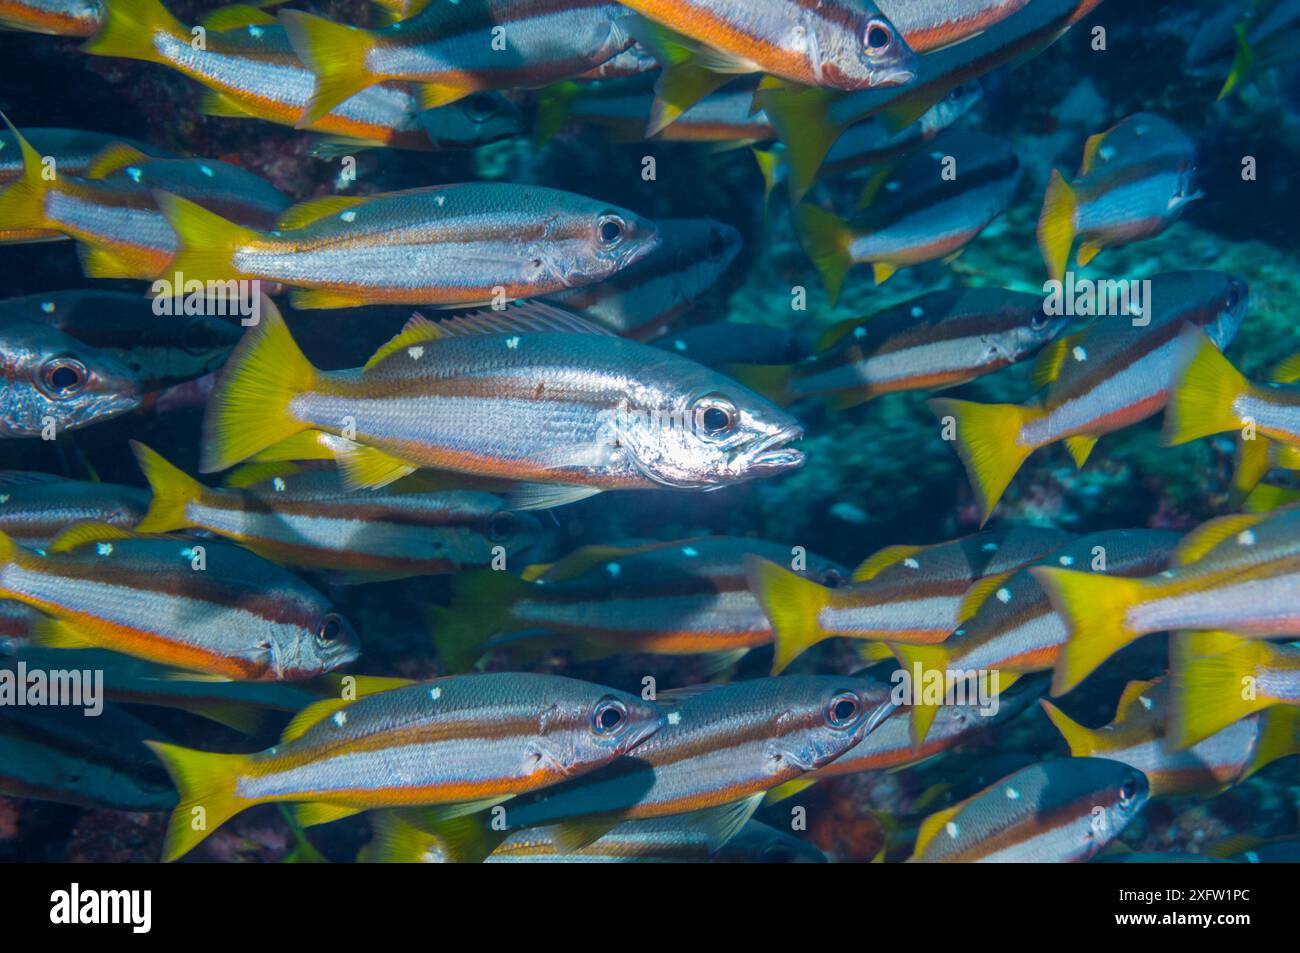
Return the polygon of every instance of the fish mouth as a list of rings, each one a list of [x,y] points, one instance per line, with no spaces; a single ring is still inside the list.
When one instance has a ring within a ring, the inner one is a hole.
[[[805,463],[806,455],[803,451],[783,445],[803,437],[803,429],[797,426],[785,429],[767,440],[750,456],[749,471],[753,474],[766,476],[799,468]]]
[[[871,88],[889,87],[906,85],[914,81],[917,76],[917,71],[913,66],[905,65],[895,65],[876,68],[872,73]]]

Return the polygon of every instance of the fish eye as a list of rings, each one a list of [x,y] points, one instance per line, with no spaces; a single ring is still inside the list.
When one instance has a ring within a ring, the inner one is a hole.
[[[736,425],[738,416],[735,406],[730,402],[718,396],[705,396],[695,402],[693,417],[696,431],[712,437],[721,436],[733,430]]]
[[[830,701],[826,710],[826,716],[829,723],[833,728],[844,728],[850,726],[856,718],[860,710],[860,703],[857,695],[851,692],[846,691],[836,694]]]
[[[1233,282],[1225,300],[1225,308],[1230,311],[1235,309],[1239,304],[1241,299],[1239,287],[1236,282]]]
[[[722,233],[717,229],[712,229],[710,232],[707,245],[707,252],[709,260],[715,262],[721,259],[726,250],[727,243]]]
[[[819,574],[817,580],[820,584],[828,588],[836,588],[843,584],[845,580],[841,572],[834,568],[828,568]]]
[[[596,232],[599,243],[605,247],[611,247],[620,242],[626,232],[626,225],[622,218],[613,214],[605,214],[598,219],[596,225]]]
[[[1127,806],[1132,803],[1137,794],[1137,781],[1132,778],[1128,778],[1122,785],[1120,791],[1120,805]]]
[[[894,37],[893,30],[882,21],[874,20],[867,26],[864,36],[864,41],[867,51],[874,54],[878,54],[884,51],[893,44]]]
[[[336,613],[329,613],[322,620],[318,628],[316,636],[318,642],[323,646],[330,646],[341,636],[343,626],[341,618]]]
[[[486,93],[479,93],[469,98],[466,104],[466,110],[472,120],[480,122],[492,117],[497,112],[497,100],[492,96]]]
[[[488,524],[488,537],[494,541],[504,541],[514,536],[517,524],[514,514],[509,512],[498,512],[491,517]]]
[[[88,370],[84,364],[74,359],[65,357],[52,359],[41,368],[40,381],[43,390],[53,398],[66,398],[74,395],[83,389],[89,378]]]
[[[593,713],[592,726],[596,734],[607,736],[616,733],[626,721],[627,715],[626,705],[616,699],[604,699],[596,705]]]

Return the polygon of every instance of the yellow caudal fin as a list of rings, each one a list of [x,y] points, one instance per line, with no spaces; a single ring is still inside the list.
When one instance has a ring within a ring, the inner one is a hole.
[[[18,144],[22,161],[22,172],[20,177],[0,189],[0,226],[8,230],[58,229],[49,221],[45,211],[45,200],[53,182],[45,178],[42,158],[38,152],[6,117],[0,114]],[[59,171],[55,168],[56,177]]]
[[[855,263],[850,250],[854,235],[847,223],[831,213],[813,205],[799,205],[793,211],[794,227],[802,246],[820,273],[832,304],[837,301],[846,275]]]
[[[828,636],[818,621],[819,610],[826,604],[830,590],[783,567],[759,557],[751,555],[746,557],[745,566],[749,587],[773,625],[775,650],[772,673],[777,675],[788,666],[793,659]]]
[[[778,83],[769,84],[765,82],[756,96],[786,149],[786,156],[791,203],[798,203],[814,184],[819,170],[828,152],[845,128],[829,120],[829,110],[835,98],[833,90],[818,88],[788,87]]]
[[[183,38],[187,46],[191,39],[190,32],[157,0],[113,0],[112,7],[105,7],[105,17],[98,31],[82,45],[82,51],[103,56],[112,56],[162,63],[168,62],[159,52],[154,38],[160,35]]]
[[[1236,44],[1233,63],[1216,100],[1221,101],[1229,96],[1250,74],[1254,67],[1254,55],[1246,36],[1246,28],[1244,23],[1239,23],[1234,26],[1236,38]]]
[[[1142,598],[1141,580],[1122,578],[1095,573],[1060,569],[1053,567],[1032,567],[1030,571],[1049,597],[1057,613],[1065,623],[1070,634],[1057,659],[1051,691],[1052,696],[1058,696],[1072,689],[1114,653],[1143,635],[1127,625],[1126,611]]]
[[[913,696],[910,701],[909,735],[914,749],[922,745],[939,710],[939,704],[924,701],[924,687],[927,672],[936,671],[943,673],[945,692],[947,687],[947,674],[951,660],[951,652],[942,645],[921,646],[896,643],[890,643],[889,648],[911,680]]]
[[[1058,707],[1045,699],[1040,699],[1039,702],[1048,718],[1061,734],[1069,747],[1073,757],[1088,757],[1098,753],[1096,732],[1080,724],[1069,717]]]
[[[304,12],[285,10],[278,15],[296,54],[316,76],[315,94],[298,122],[299,128],[316,122],[347,99],[382,80],[367,69],[366,57],[374,42],[372,35],[366,30],[333,22]]]
[[[512,574],[504,571],[485,570],[459,574],[452,578],[451,607],[430,606],[427,615],[432,637],[444,670],[451,675],[469,670],[484,651],[485,644],[491,637],[512,631],[511,607],[529,588],[529,584]]]
[[[1276,702],[1258,691],[1258,672],[1276,650],[1268,643],[1234,638],[1222,633],[1177,633],[1170,641],[1170,713],[1167,725],[1168,743],[1177,750],[1196,744],[1250,714],[1267,708]]]
[[[1282,507],[1300,503],[1300,491],[1269,484],[1259,484],[1247,497],[1243,504],[1244,511],[1252,514],[1265,513]]]
[[[772,194],[782,175],[787,173],[782,171],[782,158],[781,154],[770,148],[751,147],[750,150],[764,182],[764,208],[769,203]]]
[[[371,816],[372,839],[357,854],[357,861],[364,863],[433,863],[446,861],[437,836],[422,830],[404,820],[399,813],[392,811],[378,811]]]
[[[1054,169],[1045,193],[1043,206],[1037,228],[1037,239],[1049,276],[1055,280],[1062,280],[1068,265],[1069,254],[1075,237],[1077,216],[1077,199],[1073,191],[1060,172]]]
[[[163,764],[179,792],[180,800],[170,819],[163,850],[163,861],[172,861],[186,854],[229,819],[254,803],[240,800],[236,793],[237,777],[249,761],[249,755],[212,753],[154,741],[145,741],[148,746]]]
[[[1034,405],[984,404],[945,398],[933,398],[926,404],[944,426],[945,438],[953,440],[957,452],[966,469],[981,512],[981,525],[986,522],[1009,484],[1025,460],[1038,447],[1020,442],[1020,437],[1025,425],[1043,413]],[[950,439],[946,433],[950,425],[952,435]]]
[[[1249,440],[1244,433],[1237,438],[1237,459],[1230,487],[1229,504],[1235,510],[1242,509],[1244,503],[1273,466],[1274,454],[1273,441],[1256,433],[1252,434]]]
[[[226,469],[268,447],[309,428],[308,424],[293,418],[288,411],[293,397],[310,390],[316,385],[318,373],[296,344],[283,319],[271,301],[263,297],[261,322],[248,330],[228,360],[210,397],[204,419],[200,470],[205,473]]]
[[[236,249],[261,237],[257,231],[234,224],[200,205],[170,193],[155,191],[154,197],[177,237],[177,252],[167,267],[167,273],[180,272],[191,278],[203,281],[239,279],[248,277],[236,269],[233,259]]]
[[[152,491],[152,497],[148,511],[134,529],[142,533],[163,533],[191,526],[186,514],[186,506],[200,499],[205,491],[203,486],[143,443],[133,440],[129,442],[138,464]]]
[[[1272,707],[1262,715],[1262,731],[1243,776],[1248,777],[1274,761],[1300,753],[1300,708],[1288,706]]]
[[[1162,441],[1166,446],[1180,444],[1213,434],[1240,429],[1243,425],[1242,419],[1235,409],[1236,400],[1250,391],[1251,386],[1203,332],[1188,328],[1178,340],[1178,356],[1180,371],[1176,374],[1165,411]]]
[[[630,17],[625,20],[629,31],[639,43],[651,52],[662,68],[655,86],[655,97],[645,134],[645,138],[651,138],[676,121],[687,109],[731,80],[729,63],[723,62],[715,63],[721,70],[710,69],[709,59],[715,56],[725,61],[725,55],[711,51],[659,24],[640,17]]]

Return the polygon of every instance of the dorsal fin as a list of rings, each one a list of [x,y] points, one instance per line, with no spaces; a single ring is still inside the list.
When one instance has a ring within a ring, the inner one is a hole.
[[[1188,533],[1175,549],[1171,561],[1172,566],[1183,566],[1201,559],[1221,543],[1243,531],[1262,522],[1267,518],[1267,514],[1237,514],[1213,519]]]
[[[554,582],[576,578],[596,567],[617,559],[658,547],[660,543],[637,547],[622,547],[603,545],[593,545],[585,546],[551,564],[541,567],[529,567],[529,569],[539,568],[544,571],[534,573],[531,580],[526,569],[523,578],[527,581],[542,580],[546,582]]]
[[[330,216],[348,210],[368,200],[366,196],[342,196],[335,195],[319,197],[302,202],[285,211],[278,221],[277,227],[282,230],[301,228]]]
[[[1281,361],[1272,371],[1269,378],[1272,383],[1293,383],[1300,380],[1300,352]]]
[[[1109,131],[1091,135],[1085,142],[1081,164],[1079,169],[1078,178],[1083,178],[1092,172],[1098,154],[1102,144],[1108,134]]]
[[[0,470],[0,486],[13,486],[64,482],[68,482],[68,478],[58,475],[32,471],[12,470]]]
[[[66,552],[86,543],[114,540],[139,538],[138,534],[103,523],[83,522],[69,528],[57,536],[45,550],[51,553]]]
[[[617,336],[614,332],[562,308],[540,301],[530,301],[512,305],[504,310],[485,309],[439,322],[438,327],[444,336],[544,333],[551,332],[599,334],[606,336]]]
[[[440,323],[434,322],[417,313],[408,320],[399,333],[379,348],[364,365],[364,370],[369,370],[395,352],[409,347],[418,346],[438,340],[444,336]]]
[[[1122,693],[1118,701],[1114,721],[1118,722],[1124,720],[1136,706],[1146,707],[1141,701],[1143,697],[1147,697],[1149,701],[1154,703],[1158,702],[1157,694],[1163,694],[1163,689],[1156,694],[1156,687],[1161,685],[1163,681],[1163,676],[1148,680],[1135,680],[1128,683]]]
[[[151,161],[150,157],[131,146],[124,143],[112,143],[101,150],[88,162],[83,178],[94,179],[102,179],[133,164]]]
[[[920,857],[930,842],[945,829],[946,826],[968,802],[962,801],[950,807],[935,813],[926,818],[919,827],[915,844],[913,857]]]
[[[873,578],[885,569],[922,550],[924,546],[900,544],[884,547],[865,559],[854,571],[852,575],[852,582],[863,582]]]
[[[279,20],[265,11],[246,4],[232,4],[213,11],[200,22],[207,31],[222,32],[252,26],[278,25]]]

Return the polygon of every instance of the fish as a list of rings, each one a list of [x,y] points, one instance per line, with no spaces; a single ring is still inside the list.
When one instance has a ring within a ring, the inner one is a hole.
[[[882,0],[880,7],[894,25],[902,34],[908,45],[915,53],[922,54],[952,46],[977,36],[1028,5],[1029,0],[941,0]]]
[[[747,587],[745,557],[756,554],[788,565],[798,560],[800,577],[832,585],[848,577],[847,571],[830,560],[775,543],[745,538],[716,536],[625,546],[586,546],[555,562],[528,567],[521,578],[495,571],[454,578],[450,609],[433,611],[433,632],[443,664],[457,671],[495,644],[509,649],[511,642],[492,637],[532,631],[562,635],[562,644],[574,642],[598,651],[713,655],[723,667],[772,639],[771,625]]]
[[[1266,456],[1269,440],[1294,450],[1300,449],[1300,388],[1294,380],[1285,380],[1300,369],[1300,361],[1289,360],[1274,371],[1273,379],[1265,385],[1254,384],[1241,374],[1204,333],[1194,328],[1187,328],[1180,339],[1178,365],[1165,414],[1162,442],[1165,446],[1174,446],[1219,433],[1238,431],[1242,443],[1259,441]]]
[[[824,334],[811,361],[738,373],[738,378],[784,405],[810,397],[826,398],[835,409],[847,409],[886,393],[951,388],[1031,357],[1058,335],[1071,320],[1066,316],[1047,314],[1042,296],[997,288],[951,288],[923,294],[866,317],[838,322]]]
[[[98,715],[88,718],[84,709],[55,706],[35,708],[0,705],[0,794],[96,809],[143,812],[166,812],[176,805],[176,793],[144,745],[144,739],[157,735],[157,729],[113,705],[105,705]],[[14,668],[4,673],[13,676]]]
[[[770,84],[758,97],[787,151],[792,197],[797,201],[811,188],[825,155],[842,133],[857,122],[882,114],[893,129],[901,129],[915,121],[954,88],[974,80],[1008,63],[1037,56],[1075,23],[1096,8],[1101,0],[1036,0],[971,40],[916,57],[915,79],[908,85],[847,93]]]
[[[157,200],[180,241],[171,269],[206,280],[258,280],[292,285],[291,300],[296,308],[335,308],[381,303],[454,307],[543,296],[608,278],[653,252],[661,241],[654,224],[628,211],[578,195],[540,187],[497,182],[478,182],[364,196],[328,196],[299,204],[282,216],[277,229],[265,233],[241,226],[179,195],[156,192]]]
[[[159,147],[129,138],[90,131],[39,127],[25,129],[22,135],[42,157],[50,157],[58,174],[85,177],[94,161],[107,147],[124,145],[152,158],[177,158],[174,154]],[[11,130],[0,130],[0,186],[22,178],[24,166],[18,139]]]
[[[574,77],[571,81],[580,82],[596,82],[644,74],[658,70],[661,66],[650,52],[638,43],[634,43],[604,62]]]
[[[832,588],[804,578],[771,561],[751,556],[745,561],[749,586],[776,630],[773,675],[783,671],[798,655],[827,638],[842,637],[928,645],[943,641],[1016,569],[1063,546],[1073,535],[1062,530],[1025,526],[993,530],[930,546],[896,545],[881,549],[857,566],[850,585]]]
[[[982,519],[986,521],[1025,459],[1037,449],[1064,440],[1077,466],[1082,467],[1100,437],[1146,419],[1164,408],[1177,366],[1179,333],[1186,322],[1204,329],[1221,348],[1229,345],[1247,312],[1250,291],[1241,279],[1217,271],[1166,272],[1152,278],[1140,315],[1105,314],[1077,333],[1057,339],[1040,353],[1033,383],[1044,392],[1025,404],[984,404],[947,398],[931,398],[926,404],[941,422],[952,422],[955,448],[967,471]],[[1119,312],[1117,303],[1106,306]]]
[[[172,816],[162,856],[168,862],[184,855],[236,814],[258,803],[295,802],[297,820],[305,826],[331,821],[366,810],[413,805],[453,805],[465,811],[552,785],[618,760],[643,745],[661,729],[663,714],[655,704],[605,687],[558,676],[517,672],[447,677],[366,695],[353,700],[327,699],[301,711],[276,745],[253,754],[219,754],[157,742],[149,743],[180,791],[180,804]],[[197,831],[191,823],[191,809],[201,806],[208,822]]]
[[[587,72],[628,48],[634,40],[626,30],[627,8],[607,0],[539,0],[522,5],[511,0],[465,0],[455,4],[431,4],[410,19],[372,31],[340,24],[298,11],[282,11],[279,18],[298,57],[316,74],[316,89],[300,122],[311,123],[360,91],[388,79],[421,84],[422,106],[439,106],[475,91],[540,86]]]
[[[928,817],[918,832],[915,850],[909,862],[928,863],[975,862],[1085,862],[1119,836],[1144,806],[1149,796],[1149,784],[1141,772],[1118,761],[1092,757],[1055,760],[1032,765],[1005,778],[958,804]]]
[[[1300,634],[1300,605],[1296,605],[1296,575],[1300,561],[1300,511],[1288,509],[1269,513],[1222,517],[1200,526],[1182,541],[1170,569],[1150,577],[1127,579],[1039,566],[1032,571],[1067,624],[1070,636],[1057,661],[1054,695],[1070,690],[1117,650],[1148,633],[1187,629],[1230,632],[1243,637],[1260,639]]]
[[[714,852],[710,827],[689,814],[621,823],[587,846],[568,850],[552,828],[527,829],[513,833],[485,859],[485,863],[670,863],[697,862],[826,863],[827,858],[817,847],[786,832],[750,819],[730,841]],[[386,863],[442,863],[448,861],[437,837],[404,820],[399,812],[377,812],[373,837],[358,856],[358,861]]]
[[[770,325],[741,322],[721,321],[698,325],[663,334],[652,341],[654,345],[723,371],[739,379],[744,376],[737,365],[758,365],[763,366],[795,364],[810,356],[813,349],[812,341],[800,331]]]
[[[68,37],[84,37],[92,35],[102,24],[105,16],[104,3],[100,0],[0,0],[0,28]]]
[[[201,529],[232,540],[277,563],[312,569],[335,570],[357,580],[395,579],[488,567],[499,552],[519,558],[541,537],[539,524],[524,514],[511,513],[497,496],[476,491],[416,492],[378,492],[359,497],[345,488],[335,473],[310,473],[274,480],[270,489],[207,488],[140,442],[131,441],[131,448],[152,490],[152,499],[135,529],[144,533],[165,533],[185,529]]]
[[[1243,723],[1266,722],[1279,747],[1269,751],[1270,758],[1300,751],[1300,662],[1300,646],[1239,638],[1229,633],[1196,631],[1175,633],[1170,640],[1171,699],[1168,732],[1170,744],[1178,748],[1197,747],[1207,738],[1216,737]]]
[[[141,535],[109,526],[83,522],[64,532],[40,553],[25,549],[0,533],[0,597],[18,601],[44,614],[34,633],[34,642],[52,648],[107,648],[188,673],[238,680],[303,680],[348,664],[357,658],[360,643],[348,623],[322,595],[273,563],[229,543]]]
[[[914,741],[913,719],[917,710],[913,704],[903,708],[832,763],[769,792],[764,803],[774,803],[796,795],[819,782],[869,771],[891,771],[921,763],[979,737],[985,732],[1019,715],[1040,694],[1041,689],[1008,691],[995,710],[987,710],[976,704],[941,705],[923,741]]]
[[[1091,571],[1130,577],[1150,575],[1164,570],[1181,536],[1164,530],[1110,530],[1083,535],[1015,572],[987,598],[969,618],[939,645],[890,644],[890,650],[907,671],[943,671],[945,690],[960,681],[966,683],[986,672],[997,673],[997,686],[979,684],[994,696],[1028,673],[1052,670],[1069,633],[1064,622],[1031,571],[1033,565],[1069,567],[1088,566]],[[939,707],[914,700],[911,722],[914,742],[920,744]]]
[[[768,141],[776,135],[754,100],[754,83],[741,81],[713,92],[691,105],[670,125],[647,137],[647,122],[653,110],[655,94],[642,75],[629,80],[583,83],[573,81],[546,88],[539,105],[539,137],[543,142],[560,129],[577,124],[598,125],[612,142],[636,142],[652,138],[659,141],[702,142],[730,145],[741,145]]]
[[[422,467],[541,486],[534,498],[517,500],[520,508],[542,508],[607,490],[666,487],[702,490],[787,472],[803,464],[803,452],[784,446],[803,433],[796,420],[720,374],[663,351],[604,332],[568,314],[538,304],[435,323],[418,316],[373,356],[363,372],[320,372],[300,353],[282,318],[267,301],[260,324],[247,332],[216,385],[205,416],[201,472],[224,470],[276,443],[308,429],[338,433],[346,426],[355,445],[340,460],[349,486],[380,486]]]
[[[290,205],[289,199],[259,176],[217,160],[152,159],[125,145],[101,151],[85,178],[63,175],[47,178],[40,157],[27,141],[19,139],[24,161],[23,176],[0,191],[0,220],[15,228],[59,232],[84,244],[80,252],[83,270],[90,277],[155,278],[167,270],[177,249],[177,237],[160,211],[151,188],[164,188],[206,204],[247,225],[268,225]]]
[[[795,229],[801,243],[821,275],[832,303],[837,301],[847,273],[857,263],[871,263],[876,284],[882,284],[899,269],[956,255],[1007,208],[1023,173],[1019,161],[1007,142],[979,133],[951,129],[922,152],[905,161],[883,187],[861,218],[849,223],[817,205],[801,204],[793,212]]]
[[[1165,118],[1149,113],[1136,113],[1088,140],[1078,176],[1069,183],[1055,168],[1047,186],[1036,235],[1050,278],[1062,280],[1075,239],[1082,239],[1075,259],[1080,267],[1088,265],[1102,249],[1130,244],[1160,234],[1181,216],[1187,205],[1203,195],[1195,186],[1196,146],[1185,134]]]
[[[882,723],[895,710],[879,683],[844,676],[790,676],[691,688],[676,694],[658,692],[658,703],[669,706],[663,727],[637,749],[634,756],[524,800],[505,804],[503,820],[485,825],[482,816],[431,819],[414,812],[407,819],[422,829],[441,835],[448,858],[454,861],[479,860],[489,855],[511,831],[556,826],[555,835],[566,849],[584,846],[623,822],[706,811],[696,819],[707,828],[710,850],[718,850],[747,823],[768,789],[830,763]]]
[[[135,374],[123,364],[47,325],[18,320],[0,320],[0,369],[6,385],[0,389],[0,439],[54,435],[104,422],[135,409],[141,402],[141,385]]]
[[[1300,719],[1271,721],[1265,716],[1253,715],[1224,727],[1221,731],[1190,746],[1171,751],[1169,732],[1171,714],[1170,679],[1165,677],[1128,683],[1118,703],[1113,720],[1098,729],[1085,728],[1047,700],[1040,700],[1043,710],[1068,743],[1073,757],[1102,757],[1129,765],[1146,775],[1151,797],[1186,795],[1212,795],[1238,783],[1275,760],[1300,752]]]
[[[206,114],[234,118],[254,117],[293,128],[312,100],[316,76],[299,60],[282,25],[270,12],[242,5],[219,8],[202,21],[206,41],[200,50],[192,46],[192,29],[179,21],[157,0],[116,0],[108,7],[106,24],[84,47],[89,54],[135,59],[167,65],[206,87],[199,106]],[[522,131],[522,119],[504,99],[490,95],[440,115],[438,110],[423,111],[416,92],[410,85],[385,83],[356,92],[304,127],[330,137],[326,146],[333,152],[378,146],[425,151],[484,144]]]
[[[208,314],[172,314],[164,319],[155,313],[150,299],[138,294],[92,289],[54,292],[0,300],[0,322],[11,315],[22,320],[46,324],[124,364],[136,375],[145,391],[153,391],[197,378],[219,368],[240,338],[239,325]]]
[[[733,226],[707,219],[662,219],[657,221],[661,247],[600,282],[561,291],[545,298],[552,303],[574,311],[624,336],[644,341],[689,312],[698,300],[717,284],[741,249],[741,234]]]
[[[1217,98],[1222,101],[1258,72],[1283,65],[1296,60],[1300,5],[1291,0],[1265,0],[1265,2],[1230,6],[1206,19],[1189,46],[1186,57],[1187,66],[1194,72],[1203,74],[1231,63]]]
[[[800,85],[843,90],[857,90],[906,85],[915,78],[915,57],[898,31],[870,0],[825,0],[813,6],[798,0],[771,0],[760,7],[747,7],[718,0],[630,0],[626,5],[647,19],[632,24],[631,33],[665,67],[657,87],[658,101],[646,134],[652,135],[674,121],[685,109],[738,73],[765,73]]]
[[[41,549],[46,547],[65,530],[81,522],[92,522],[128,530],[135,527],[148,508],[148,494],[137,487],[62,478],[54,475],[31,471],[0,471],[0,531],[19,544],[30,548]]]

